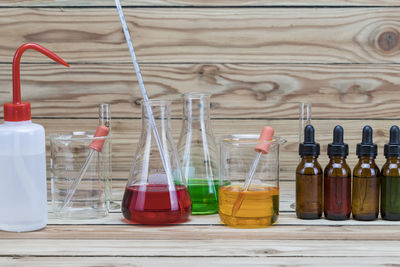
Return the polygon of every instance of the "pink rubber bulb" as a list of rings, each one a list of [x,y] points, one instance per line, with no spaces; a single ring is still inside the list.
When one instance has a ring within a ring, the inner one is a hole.
[[[104,137],[103,139],[97,139],[93,141],[89,144],[89,148],[93,149],[99,152],[101,152],[103,146],[105,142],[105,141]],[[102,137],[107,136],[109,132],[109,128],[103,125],[102,125],[98,127],[94,136],[95,137]]]
[[[269,126],[268,126],[263,127],[263,128],[258,141],[263,143],[258,144],[255,148],[255,151],[260,152],[264,154],[268,154],[269,150],[271,146],[271,142],[267,142],[273,140],[274,130],[273,128]]]

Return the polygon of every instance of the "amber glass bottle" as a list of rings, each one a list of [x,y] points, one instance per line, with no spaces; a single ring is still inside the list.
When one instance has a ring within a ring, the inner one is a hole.
[[[327,219],[334,220],[344,220],[349,219],[351,212],[351,170],[346,162],[346,158],[348,155],[348,145],[343,142],[343,128],[339,125],[334,128],[333,135],[333,142],[328,145],[328,154],[330,161],[324,171],[324,214]]]
[[[314,136],[314,129],[312,125],[307,125],[304,130],[304,143],[299,144],[299,154],[302,159],[296,170],[296,214],[299,219],[318,219],[322,216],[323,206],[322,200],[323,198],[323,174],[322,169],[317,160],[320,153],[320,147],[318,143],[315,143]]]
[[[363,129],[362,143],[357,144],[357,153],[359,160],[354,169],[353,174],[353,184],[352,207],[353,218],[357,220],[367,221],[377,219],[379,212],[379,202],[380,180],[380,172],[375,163],[375,159],[377,155],[377,146],[373,142],[373,129],[369,126],[365,126]]]
[[[400,138],[399,130],[399,126],[392,126],[390,130],[390,139],[389,143],[385,145],[384,149],[384,153],[387,160],[385,164],[383,165],[381,173],[382,173],[381,190],[381,213],[382,219],[387,220],[392,220],[396,221],[400,220],[400,143],[399,136]]]

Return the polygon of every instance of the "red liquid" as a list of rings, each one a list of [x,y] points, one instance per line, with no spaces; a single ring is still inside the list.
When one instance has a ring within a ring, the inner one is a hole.
[[[324,209],[325,217],[332,220],[344,220],[350,218],[351,208],[351,177],[326,177],[324,180]]]
[[[164,224],[182,222],[186,221],[191,213],[191,202],[188,190],[184,185],[175,185],[176,191],[168,191],[168,185],[162,184],[154,184],[152,185],[135,185],[126,188],[122,203],[122,213],[126,219],[132,222],[143,224]],[[176,197],[177,204],[175,207],[171,207],[171,195],[173,199]]]

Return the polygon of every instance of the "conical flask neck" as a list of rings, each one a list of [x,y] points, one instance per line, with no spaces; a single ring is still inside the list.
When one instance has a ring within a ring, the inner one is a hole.
[[[190,128],[194,128],[207,130],[211,129],[210,120],[210,96],[206,94],[196,93],[192,93],[184,96],[183,117],[184,123],[184,127]]]
[[[166,127],[168,127],[170,123],[170,103],[169,101],[161,100],[151,100],[147,106],[143,101],[142,106],[142,122],[143,130],[147,130],[152,127],[151,125],[151,121],[149,117],[149,113],[148,109],[151,109],[151,113],[153,116],[158,130],[161,131],[167,131]]]
[[[142,113],[142,119],[145,120],[149,120],[149,114],[148,109],[151,109],[151,112],[154,118],[157,120],[169,119],[170,117],[170,108],[171,102],[166,100],[151,100],[146,103],[145,101],[141,101]]]

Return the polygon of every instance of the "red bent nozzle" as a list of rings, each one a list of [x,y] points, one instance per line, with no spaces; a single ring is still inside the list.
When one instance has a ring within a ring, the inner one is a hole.
[[[25,51],[29,49],[33,49],[47,56],[57,62],[65,66],[69,67],[69,64],[67,63],[62,59],[54,53],[38,44],[34,43],[26,43],[19,47],[16,52],[14,56],[13,63],[13,103],[16,104],[22,103],[21,102],[20,77],[20,61],[22,56]]]
[[[8,103],[4,104],[4,121],[26,121],[31,119],[30,103],[21,101],[20,76],[20,61],[23,54],[26,50],[31,49],[35,50],[47,56],[57,62],[65,66],[70,67],[65,61],[49,50],[37,44],[33,43],[26,43],[19,47],[14,56],[13,63],[13,103]]]

